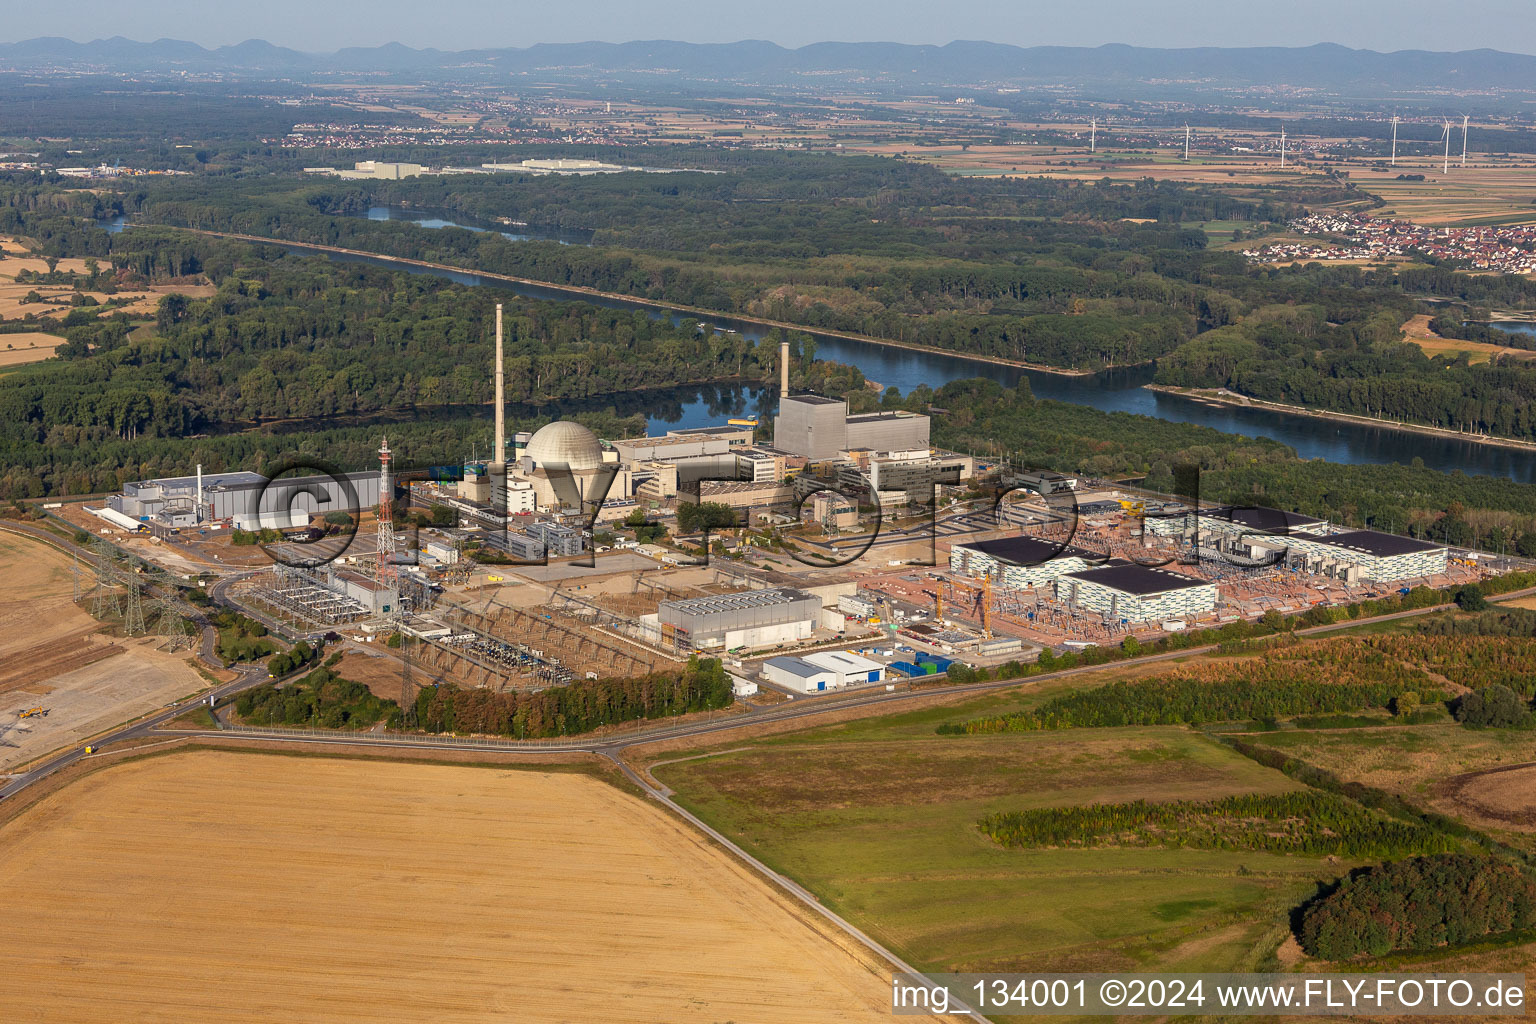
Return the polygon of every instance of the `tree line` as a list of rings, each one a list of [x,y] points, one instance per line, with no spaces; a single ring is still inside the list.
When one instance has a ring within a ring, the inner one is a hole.
[[[1033,809],[992,814],[981,819],[979,829],[1004,847],[1020,848],[1119,846],[1154,846],[1222,850],[1244,850],[1319,857],[1373,858],[1448,852],[1458,847],[1453,839],[1424,825],[1395,820],[1335,795],[1304,790],[1281,794],[1243,794],[1207,801],[1133,802]]]
[[[462,689],[447,683],[420,691],[415,706],[417,724],[426,731],[510,736],[521,739],[554,737],[588,732],[600,727],[639,719],[653,719],[727,707],[734,701],[732,685],[719,660],[694,656],[682,670],[658,672],[631,678],[579,682],[532,691],[497,692],[487,689]]]

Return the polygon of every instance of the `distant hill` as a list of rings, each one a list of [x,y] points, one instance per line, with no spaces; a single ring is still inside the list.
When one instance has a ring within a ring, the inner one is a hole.
[[[1170,93],[1294,86],[1333,94],[1426,96],[1481,93],[1522,94],[1536,92],[1536,56],[1481,50],[1441,53],[1422,51],[1375,52],[1338,46],[1160,49],[1115,44],[1096,47],[1022,47],[979,41],[958,41],[943,45],[826,42],[791,49],[756,39],[724,44],[647,41],[612,43],[537,44],[529,47],[448,52],[393,43],[371,48],[351,47],[329,54],[306,53],[257,40],[213,49],[168,38],[145,43],[117,37],[82,44],[54,36],[0,45],[0,71],[207,74],[260,78],[367,73],[413,78],[502,78],[513,75],[649,78],[659,81],[789,85],[845,80],[907,88],[919,85],[984,88],[1052,84],[1080,89],[1137,87]]]

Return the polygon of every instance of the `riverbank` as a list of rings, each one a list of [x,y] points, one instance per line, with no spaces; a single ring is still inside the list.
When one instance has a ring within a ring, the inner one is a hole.
[[[851,332],[804,325],[744,314],[714,310],[574,285],[562,284],[464,267],[335,246],[236,233],[186,228],[177,228],[202,235],[330,253],[415,267],[436,271],[470,275],[517,285],[541,288],[573,296],[625,303],[669,313],[676,313],[711,320],[724,320],[911,351],[963,359],[1067,377],[1090,377],[1104,370],[1125,368],[1118,365],[1106,366],[1098,370],[1078,370],[951,350]]]
[[[1471,434],[1428,425],[1402,422],[1251,398],[1226,389],[1188,388],[1154,384],[1145,384],[1147,390],[1184,397],[1194,401],[1230,407],[1261,409],[1278,413],[1348,424],[1381,428],[1536,453],[1536,442],[1531,442],[1482,434]]]

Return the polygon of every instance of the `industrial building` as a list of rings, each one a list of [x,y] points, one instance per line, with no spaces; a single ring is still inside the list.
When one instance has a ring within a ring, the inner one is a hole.
[[[1309,572],[1332,576],[1351,583],[1359,580],[1393,583],[1441,574],[1447,570],[1448,551],[1445,545],[1369,530],[1357,530],[1321,536],[1292,535],[1275,541],[1276,546],[1283,544],[1288,563]]]
[[[1078,478],[1051,471],[1035,471],[1022,473],[1008,479],[1007,483],[1035,491],[1043,495],[1072,492],[1078,487]]]
[[[1057,600],[1083,610],[1126,622],[1156,622],[1206,614],[1214,610],[1217,598],[1216,584],[1164,569],[1126,563],[1106,566],[1061,576],[1055,582]]]
[[[770,481],[762,482],[719,480],[702,480],[678,485],[677,496],[680,500],[696,504],[706,502],[728,505],[733,508],[746,509],[777,506],[791,503],[795,497],[792,485]]]
[[[901,410],[849,415],[846,401],[813,395],[795,396],[781,395],[779,412],[775,415],[773,448],[813,460],[833,459],[848,449],[863,448],[883,452],[928,449],[930,445],[930,420],[928,416]]]
[[[532,486],[536,506],[541,509],[578,508],[586,501],[629,499],[633,493],[630,469],[620,464],[618,454],[606,450],[591,431],[577,423],[562,420],[550,423],[533,433],[515,463],[508,465],[508,489],[520,482]],[[494,464],[491,468],[492,485],[494,490],[496,470]]]
[[[1259,534],[1292,535],[1320,535],[1326,533],[1329,525],[1325,520],[1299,513],[1258,506],[1215,506],[1198,510],[1148,514],[1144,520],[1146,533],[1155,536],[1191,536],[1197,523],[1202,545],[1224,549],[1228,543]]]
[[[414,163],[367,160],[355,162],[353,170],[324,167],[306,167],[302,169],[307,173],[323,174],[346,179],[372,179],[395,180],[419,176],[426,172],[423,165]]]
[[[909,503],[925,503],[934,499],[936,486],[957,486],[975,474],[975,462],[970,456],[923,447],[911,450],[881,451],[863,448],[848,449],[839,454],[846,462],[838,467],[838,485],[845,493],[862,495],[872,492],[902,492]]]
[[[678,647],[719,648],[761,647],[805,640],[811,636],[821,618],[822,599],[804,591],[786,587],[660,602],[657,618],[664,636],[674,636]]]
[[[1026,589],[1052,582],[1066,574],[1082,572],[1104,562],[1106,557],[1079,548],[1029,536],[1017,536],[951,545],[950,568],[952,572],[979,578],[990,578],[1008,587]]]
[[[762,667],[762,677],[771,683],[798,692],[809,693],[838,688],[839,674],[832,669],[814,664],[803,658],[788,656],[769,658]]]
[[[823,651],[805,655],[802,659],[812,665],[835,673],[838,687],[881,682],[885,679],[885,666],[878,662],[844,651]]]
[[[288,529],[309,524],[311,516],[343,511],[356,518],[361,511],[378,506],[380,489],[377,471],[328,475],[282,477],[272,480],[255,472],[235,472],[137,481],[125,484],[122,493],[109,498],[108,506],[134,520],[143,518],[169,526],[184,527],[210,521],[227,521],[241,530]]]

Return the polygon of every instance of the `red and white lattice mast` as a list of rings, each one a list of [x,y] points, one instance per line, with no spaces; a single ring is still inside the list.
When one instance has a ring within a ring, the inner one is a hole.
[[[395,541],[392,517],[393,488],[392,479],[392,455],[385,437],[378,452],[380,460],[379,499],[377,519],[376,555],[377,579],[380,585],[392,588],[395,584],[397,571],[393,561],[395,550]]]

